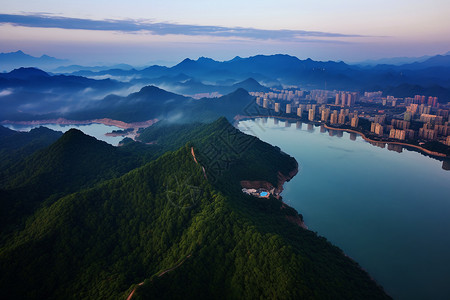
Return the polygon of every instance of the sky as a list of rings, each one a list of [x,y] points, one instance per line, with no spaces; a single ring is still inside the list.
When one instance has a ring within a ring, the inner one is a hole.
[[[76,1],[44,0],[0,0],[0,52],[10,52],[21,50],[33,56],[48,55],[86,64],[101,63],[127,63],[135,65],[145,65],[153,61],[178,62],[187,57],[193,59],[204,56],[219,60],[229,60],[236,56],[246,57],[259,54],[290,54],[302,59],[311,58],[317,60],[340,60],[351,62],[390,57],[415,57],[440,54],[450,51],[450,0],[370,0],[279,0],[275,1],[259,0],[231,0],[225,1],[207,0],[129,0],[125,1],[109,0],[80,0]]]

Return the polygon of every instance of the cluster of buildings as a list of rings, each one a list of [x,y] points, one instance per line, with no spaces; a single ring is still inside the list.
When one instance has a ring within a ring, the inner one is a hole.
[[[257,197],[262,198],[269,198],[271,193],[268,191],[264,189],[256,189],[252,188],[248,189],[247,188],[243,188],[242,191],[243,193]]]
[[[386,122],[386,115],[378,115],[373,117],[371,132],[381,136],[387,135],[390,139],[396,139],[401,141],[406,140],[420,140],[431,141],[436,140],[450,146],[450,125],[449,110],[437,108],[430,105],[414,103],[405,106],[406,111],[403,114],[403,119],[391,118],[389,123]],[[415,96],[421,101],[419,97]],[[433,97],[433,104],[435,97]]]
[[[444,106],[439,103],[437,97],[418,95],[406,98],[397,98],[390,96],[383,97],[383,92],[365,92],[361,98],[359,92],[343,91],[313,90],[308,92],[297,90],[283,90],[266,93],[256,92],[250,94],[256,96],[256,103],[264,108],[273,110],[278,114],[285,114],[295,116],[300,119],[305,119],[309,121],[356,128],[360,126],[360,117],[370,121],[370,132],[382,138],[387,138],[402,141],[438,141],[450,146],[450,119],[449,115],[450,103]]]

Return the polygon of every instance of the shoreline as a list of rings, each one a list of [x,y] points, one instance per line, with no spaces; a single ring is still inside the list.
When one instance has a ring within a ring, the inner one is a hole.
[[[286,219],[290,222],[296,224],[304,229],[309,230],[305,223],[301,214],[299,214],[297,210],[284,202],[281,195],[280,195],[284,188],[284,184],[289,181],[298,174],[298,163],[295,159],[295,168],[289,172],[289,174],[285,175],[278,171],[277,178],[277,186],[273,186],[270,182],[262,180],[255,181],[243,180],[240,183],[242,188],[264,189],[268,191],[273,196],[277,199],[281,201],[281,209],[289,208],[295,211],[296,215],[285,215]]]
[[[297,175],[299,170],[298,167],[298,162],[295,160],[296,165],[294,170],[290,172],[287,176],[283,176],[280,172],[278,173],[279,177],[278,178],[278,186],[276,189],[277,194],[276,195],[277,199],[281,200],[282,204],[282,208],[286,207],[291,209],[295,211],[297,215],[296,216],[292,216],[286,215],[286,219],[292,223],[293,223],[301,227],[306,230],[309,230],[305,223],[301,214],[299,214],[297,210],[284,202],[280,194],[281,194],[284,188],[284,184],[292,179]]]
[[[322,125],[327,129],[331,130],[344,131],[355,133],[360,135],[365,141],[374,143],[378,143],[391,144],[398,145],[415,148],[429,155],[446,158],[448,156],[442,153],[429,150],[417,145],[414,145],[406,143],[389,141],[381,141],[373,140],[365,136],[365,134],[361,132],[354,130],[350,129],[338,128],[331,127],[325,124]]]
[[[381,141],[373,140],[365,136],[365,134],[359,131],[351,129],[337,128],[331,127],[324,123],[312,122],[306,122],[300,119],[291,117],[286,117],[278,116],[280,117],[272,116],[265,116],[261,115],[255,116],[243,116],[239,115],[234,118],[236,122],[240,123],[239,122],[247,119],[251,120],[259,118],[276,118],[284,120],[294,120],[306,123],[304,124],[323,125],[327,129],[331,130],[344,131],[350,132],[358,134],[366,141],[370,143],[379,143],[399,145],[407,147],[411,147],[423,152],[429,155],[441,158],[450,158],[446,154],[429,150],[417,145],[410,144],[401,142],[387,141]]]

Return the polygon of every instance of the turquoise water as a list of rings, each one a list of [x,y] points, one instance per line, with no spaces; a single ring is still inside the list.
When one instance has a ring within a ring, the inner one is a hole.
[[[102,124],[76,125],[63,125],[55,124],[33,125],[25,125],[7,124],[2,126],[4,126],[17,131],[28,131],[34,128],[41,126],[46,127],[53,130],[65,132],[73,128],[79,129],[86,134],[94,137],[98,139],[106,142],[112,145],[117,146],[119,142],[124,138],[120,136],[115,137],[109,136],[104,135],[114,130],[123,130],[115,126],[110,126]]]
[[[395,299],[450,299],[450,171],[443,170],[442,162],[405,149],[400,153],[371,145],[357,135],[344,132],[329,132],[323,128],[301,123],[288,123],[271,119],[258,119],[239,122],[238,128],[280,148],[285,152],[295,157],[299,164],[299,172],[284,188],[282,199],[302,214],[309,229],[325,237],[359,263]]]
[[[260,196],[264,197],[268,195],[268,192],[262,192],[261,191]]]

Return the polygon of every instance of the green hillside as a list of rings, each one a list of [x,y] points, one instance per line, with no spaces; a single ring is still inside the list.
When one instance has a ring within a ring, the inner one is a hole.
[[[136,151],[132,150],[132,145],[125,147],[118,148],[84,134],[80,130],[72,129],[63,134],[42,128],[25,136],[33,135],[33,139],[20,148],[32,153],[9,167],[4,169],[0,172],[1,176],[0,192],[2,196],[0,200],[0,223],[3,234],[9,227],[21,224],[24,218],[32,214],[36,209],[44,204],[49,204],[62,196],[91,186],[102,181],[120,176],[150,160],[153,156],[150,147]],[[56,134],[61,137],[54,143],[47,147],[31,152],[37,145],[41,145],[44,141],[49,143],[49,133],[52,138]],[[18,142],[9,144],[10,151],[5,151],[5,156],[11,156],[18,151],[16,146],[14,149],[11,145],[20,144]],[[24,139],[24,133],[19,133],[20,141]]]
[[[286,175],[296,169],[296,161],[276,148],[238,131],[222,118],[211,124],[192,126],[189,142],[160,156],[156,159],[117,178],[104,180],[96,185],[56,199],[39,209],[27,219],[26,226],[9,237],[0,247],[0,287],[5,298],[32,299],[125,299],[133,292],[133,299],[174,298],[289,298],[312,299],[389,299],[358,265],[323,238],[289,221],[287,217],[298,215],[276,198],[262,199],[242,194],[239,180],[265,180],[274,184],[278,183],[280,173]],[[51,152],[56,161],[60,154],[70,152],[60,163],[77,154],[89,157],[89,161],[80,166],[80,170],[97,161],[102,165],[100,158],[83,152],[78,153],[81,142],[89,144],[88,140],[75,131],[39,154],[42,159]],[[161,142],[153,148],[158,151],[166,147],[173,147],[184,140],[164,140],[156,134],[155,139]],[[166,137],[176,134],[177,129],[164,130]],[[112,154],[108,154],[105,147],[100,153],[120,160]],[[49,158],[49,171],[57,169]],[[34,170],[28,175],[39,174],[39,170]],[[63,144],[65,151],[55,146]],[[219,164],[220,171],[214,169]]]

